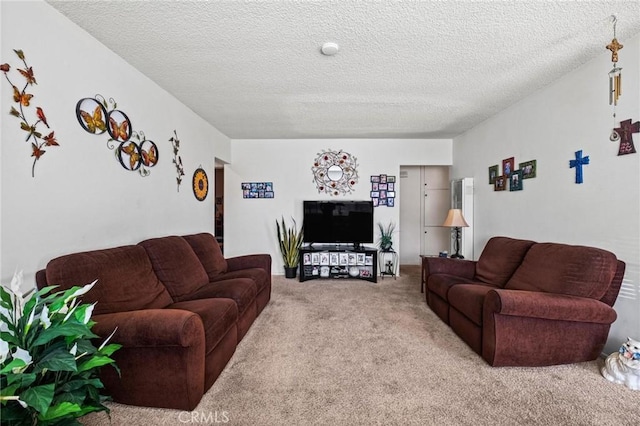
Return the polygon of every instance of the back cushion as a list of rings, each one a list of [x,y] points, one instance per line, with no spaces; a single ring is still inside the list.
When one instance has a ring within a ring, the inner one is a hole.
[[[206,271],[210,281],[215,280],[219,275],[227,272],[228,268],[227,262],[223,255],[218,243],[213,235],[208,233],[201,233],[197,234],[182,236],[189,244],[198,257]]]
[[[503,288],[513,274],[520,265],[526,253],[535,242],[527,240],[514,239],[506,237],[493,237],[487,243],[481,254],[476,266],[476,279],[482,282],[489,283]]]
[[[604,250],[590,247],[568,245],[553,243],[540,243],[535,245],[529,250],[522,264],[504,288],[511,289],[539,291],[599,299],[605,294],[616,272],[617,260],[614,254]]]
[[[46,278],[48,285],[59,285],[61,289],[67,289],[74,286],[82,286],[90,283],[97,279],[97,283],[82,299],[84,303],[91,303],[98,302],[94,309],[94,314],[101,314],[146,309],[163,308],[174,302],[154,272],[150,261],[143,247],[133,245],[108,249],[78,253],[67,255],[51,260],[46,266]]]
[[[190,294],[209,282],[207,274],[204,268],[186,240],[177,235],[146,240],[138,244],[143,247],[150,259],[155,273],[168,290],[174,301],[181,301],[187,299]]]

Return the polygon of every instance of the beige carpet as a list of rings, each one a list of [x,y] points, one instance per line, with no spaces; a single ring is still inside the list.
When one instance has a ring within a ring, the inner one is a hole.
[[[274,276],[272,300],[241,343],[223,373],[192,413],[111,404],[111,423],[104,413],[89,415],[82,420],[85,425],[176,425],[192,423],[242,425],[419,425],[628,425],[640,422],[640,393],[608,382],[598,374],[602,361],[544,368],[492,368],[473,352],[444,324],[427,307],[419,288],[419,267],[405,267],[397,280],[387,277],[376,284],[358,280],[296,281]]]

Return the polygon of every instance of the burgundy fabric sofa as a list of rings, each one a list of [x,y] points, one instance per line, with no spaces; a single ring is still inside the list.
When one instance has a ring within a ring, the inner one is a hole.
[[[505,237],[494,237],[488,241],[478,261],[462,260],[447,258],[423,258],[423,279],[426,286],[427,305],[491,366],[542,366],[595,360],[603,349],[611,325],[618,316],[612,307],[617,297],[626,265],[610,252],[597,248],[554,243],[542,243]]]
[[[95,286],[83,298],[84,303],[96,303],[92,318],[96,323],[93,330],[102,340],[117,330],[111,340],[124,346],[113,354],[121,374],[111,367],[104,368],[100,374],[108,394],[117,402],[143,406],[193,410],[223,370],[253,322],[271,299],[271,257],[267,254],[255,254],[225,259],[214,236],[206,233],[184,236],[169,236],[145,240],[138,244],[65,255],[49,261],[45,268],[36,274],[37,286],[57,285],[64,289],[98,280]]]

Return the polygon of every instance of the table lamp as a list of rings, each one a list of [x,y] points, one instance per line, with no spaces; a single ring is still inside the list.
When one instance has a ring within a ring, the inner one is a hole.
[[[447,227],[454,228],[455,232],[455,242],[454,247],[456,252],[449,257],[453,258],[464,259],[464,256],[460,254],[461,227],[468,227],[468,224],[463,217],[461,209],[450,209],[446,218],[442,226]]]

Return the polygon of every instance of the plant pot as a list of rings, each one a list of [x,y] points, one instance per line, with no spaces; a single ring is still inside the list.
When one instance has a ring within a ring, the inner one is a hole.
[[[296,278],[297,272],[297,267],[285,267],[285,278]]]

